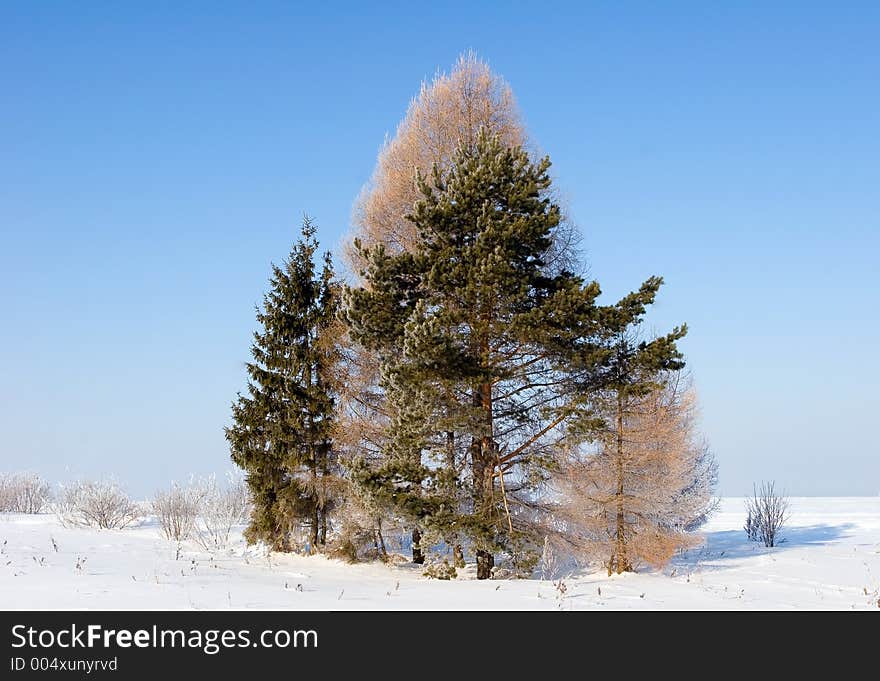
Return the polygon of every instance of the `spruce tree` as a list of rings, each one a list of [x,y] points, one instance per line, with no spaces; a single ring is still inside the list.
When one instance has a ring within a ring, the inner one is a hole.
[[[297,526],[308,526],[312,551],[326,543],[328,515],[333,509],[332,482],[337,463],[332,441],[334,405],[333,374],[337,356],[333,329],[338,298],[330,254],[325,255],[319,272],[313,260],[318,249],[313,222],[305,217],[300,238],[281,267],[272,264],[270,288],[256,314],[260,329],[253,334],[252,361],[245,366],[249,377],[247,395],[239,394],[232,406],[232,425],[225,430],[233,461],[245,471],[255,507],[246,534],[248,542],[264,541],[277,551],[291,551],[290,532]]]
[[[587,423],[590,410],[573,387],[594,371],[588,359],[603,348],[593,338],[603,318],[594,302],[600,288],[566,271],[551,271],[546,260],[561,220],[559,207],[550,199],[549,158],[533,163],[521,148],[504,148],[498,139],[483,132],[474,146],[460,147],[445,175],[435,168],[431,184],[419,174],[417,181],[422,197],[409,217],[419,237],[410,251],[391,254],[380,244],[368,249],[356,244],[368,267],[361,273],[366,285],[347,291],[345,314],[353,339],[379,354],[391,420],[382,464],[355,468],[355,478],[375,495],[450,544],[466,538],[475,551],[479,578],[489,578],[498,550],[512,550],[529,539],[530,521],[538,504],[536,493],[552,465],[553,449],[569,419]],[[572,371],[571,360],[576,351],[580,368]]]

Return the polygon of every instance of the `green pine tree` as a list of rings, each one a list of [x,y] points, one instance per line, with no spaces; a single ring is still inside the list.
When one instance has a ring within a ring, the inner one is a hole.
[[[594,337],[604,314],[594,303],[600,288],[566,271],[555,272],[546,261],[561,219],[559,207],[550,200],[549,159],[533,163],[522,149],[505,149],[496,138],[482,134],[474,148],[460,148],[446,176],[434,171],[432,184],[418,177],[422,197],[410,217],[420,236],[413,251],[390,255],[381,245],[363,250],[365,286],[347,291],[345,313],[353,339],[381,355],[383,384],[392,417],[382,465],[356,467],[353,477],[377,496],[450,545],[465,538],[476,551],[478,578],[490,577],[496,551],[513,549],[530,539],[530,523],[539,504],[537,493],[553,463],[553,450],[569,420],[587,423],[590,410],[577,389],[595,369],[588,360],[603,357],[601,344]],[[580,370],[571,369],[576,354]]]
[[[338,298],[331,259],[327,253],[318,272],[314,260],[318,247],[313,222],[306,216],[302,228],[302,235],[281,267],[273,265],[269,291],[256,315],[261,328],[255,333],[251,352],[253,360],[246,365],[249,378],[247,395],[239,394],[232,406],[233,424],[225,430],[233,461],[245,471],[255,508],[246,535],[250,542],[264,541],[277,551],[291,551],[290,534],[296,526],[307,526],[313,551],[326,543],[328,516],[333,507],[333,482],[337,464],[332,439],[334,404],[334,371],[338,355],[333,331]]]

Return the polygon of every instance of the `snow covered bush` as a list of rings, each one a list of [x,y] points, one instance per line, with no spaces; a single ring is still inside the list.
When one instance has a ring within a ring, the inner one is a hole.
[[[61,523],[65,526],[85,526],[106,529],[121,529],[133,523],[141,514],[141,509],[128,496],[114,480],[89,481],[83,480],[61,487],[55,509]]]
[[[760,541],[760,537],[758,519],[753,508],[752,507],[751,500],[747,500],[747,516],[743,528],[746,533],[748,540],[756,542]]]
[[[194,531],[199,514],[203,494],[199,486],[193,485],[185,487],[173,482],[169,489],[157,493],[151,503],[152,510],[156,517],[165,538],[174,541],[180,541],[190,538]]]
[[[350,563],[354,563],[364,560],[381,559],[384,563],[387,559],[387,551],[384,544],[384,540],[380,542],[380,535],[373,528],[364,526],[356,522],[343,518],[340,529],[329,541],[326,552],[329,557]]]
[[[191,492],[198,501],[198,515],[193,528],[193,538],[200,546],[209,551],[220,550],[228,547],[233,528],[246,522],[251,509],[251,500],[244,478],[238,475],[229,474],[226,486],[219,485],[213,476],[201,480],[192,485],[195,491]]]
[[[557,557],[557,553],[549,536],[545,536],[540,562],[540,570],[541,580],[551,581],[556,578],[559,568],[559,560]]]
[[[225,486],[218,483],[214,476],[191,479],[188,485],[173,483],[169,489],[158,492],[151,502],[152,511],[155,515],[165,538],[176,542],[191,539],[208,551],[220,550],[228,546],[233,528],[246,522],[251,507],[249,492],[242,476],[230,474]]]
[[[348,483],[340,494],[341,502],[336,511],[335,516],[337,520],[328,539],[326,554],[330,557],[352,563],[363,561],[381,560],[383,562],[396,561],[391,552],[401,548],[399,542],[394,539],[404,531],[399,518],[393,515],[388,508],[383,508],[362,489],[355,485]]]
[[[773,547],[779,543],[779,534],[789,518],[789,500],[785,495],[776,492],[774,482],[762,482],[760,486],[753,489],[753,496],[746,501],[747,516],[745,527],[746,532],[750,540],[762,542],[766,547]]]
[[[0,512],[35,514],[42,512],[51,500],[51,486],[38,475],[33,473],[0,473]]]
[[[444,580],[451,580],[457,578],[457,572],[454,566],[450,565],[447,559],[444,558],[442,562],[431,562],[423,570],[423,576],[433,579]]]

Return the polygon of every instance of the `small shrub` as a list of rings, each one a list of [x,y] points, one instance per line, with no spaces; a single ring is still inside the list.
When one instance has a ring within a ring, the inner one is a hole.
[[[442,562],[433,562],[428,564],[424,569],[422,574],[428,578],[442,580],[451,580],[457,578],[457,572],[455,567],[449,564],[448,560],[444,558]]]
[[[201,490],[195,486],[183,487],[174,482],[170,489],[157,493],[151,504],[152,510],[156,516],[165,538],[174,541],[181,541],[189,538],[193,535],[198,517],[202,498]]]
[[[62,487],[56,506],[56,513],[64,526],[85,526],[103,529],[121,529],[133,523],[140,515],[140,509],[114,481],[110,480],[100,481],[79,481]]]
[[[511,558],[511,571],[514,578],[521,579],[528,579],[533,576],[542,558],[542,553],[530,546],[513,551]]]
[[[358,545],[350,535],[345,535],[336,538],[327,544],[327,557],[339,560],[352,564],[357,563],[360,558],[358,549]]]
[[[552,581],[556,576],[559,571],[559,562],[555,551],[549,536],[545,536],[544,543],[540,560],[541,579],[547,581]]]
[[[509,580],[518,577],[517,573],[513,570],[503,566],[495,565],[491,571],[491,579],[496,580]]]
[[[760,540],[759,526],[758,519],[754,511],[750,502],[747,502],[747,517],[743,528],[747,535],[748,540],[756,542]]]
[[[31,473],[1,473],[0,478],[0,512],[35,514],[41,513],[48,505],[51,500],[51,486],[38,475]]]
[[[226,487],[219,486],[214,477],[207,478],[194,484],[198,490],[199,506],[199,513],[193,529],[193,539],[208,551],[221,550],[229,546],[232,529],[245,522],[250,512],[251,506],[250,496],[244,480],[241,476],[229,474]]]
[[[780,533],[789,518],[789,500],[785,495],[776,492],[774,482],[762,482],[760,486],[753,489],[753,496],[746,501],[747,516],[745,527],[746,532],[750,540],[759,541],[767,547],[773,547],[780,543]]]
[[[389,555],[381,528],[380,520],[354,514],[343,514],[353,508],[353,504],[345,504],[342,508],[343,513],[338,528],[329,539],[325,551],[328,556],[351,563],[378,560],[389,563]]]

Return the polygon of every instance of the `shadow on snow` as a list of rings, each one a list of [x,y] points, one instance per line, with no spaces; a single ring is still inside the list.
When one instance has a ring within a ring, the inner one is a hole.
[[[795,526],[784,528],[780,534],[780,541],[775,547],[766,547],[759,542],[754,542],[747,539],[743,530],[728,530],[702,533],[706,540],[704,545],[686,552],[674,558],[665,572],[700,569],[723,569],[729,566],[728,561],[786,551],[787,549],[812,545],[819,546],[834,542],[847,534],[855,526],[850,523],[836,525],[821,524],[806,526]]]

